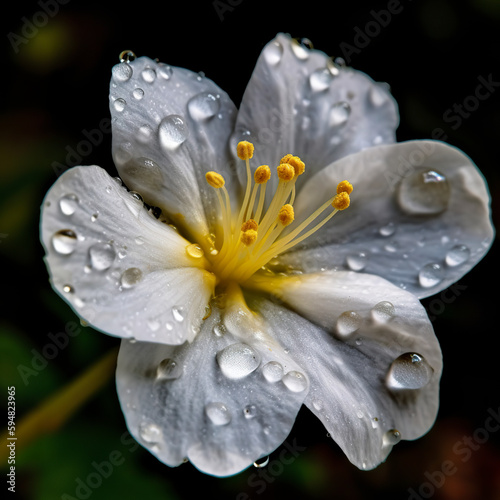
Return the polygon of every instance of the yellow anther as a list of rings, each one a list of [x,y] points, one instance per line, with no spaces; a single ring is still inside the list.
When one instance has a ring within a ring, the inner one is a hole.
[[[225,185],[225,181],[222,175],[218,173],[213,171],[208,171],[205,176],[208,184],[213,187],[219,189],[217,188],[221,188]]]
[[[339,193],[333,198],[332,205],[335,209],[339,210],[343,210],[349,207],[350,203],[350,198],[348,193],[344,191]]]
[[[244,232],[249,230],[253,230],[257,231],[258,227],[258,226],[257,222],[253,219],[249,219],[249,220],[243,223],[241,227],[241,231]]]
[[[288,163],[294,167],[295,171],[295,175],[301,175],[305,170],[305,165],[303,161],[297,156],[291,156],[291,158],[289,158]]]
[[[281,207],[278,215],[278,219],[283,226],[287,226],[293,222],[294,220],[294,210],[292,206],[293,205],[287,204]]]
[[[282,159],[281,157],[280,164],[284,163],[288,163],[290,158],[294,157],[293,156],[292,154],[286,154]]]
[[[337,194],[344,192],[350,195],[353,190],[353,187],[351,183],[349,181],[345,180],[341,182],[340,182],[337,187]]]
[[[255,171],[254,176],[254,180],[256,184],[262,184],[266,182],[270,179],[271,175],[271,171],[268,165],[260,165]]]
[[[258,234],[256,230],[252,229],[248,229],[248,230],[241,232],[240,240],[245,246],[249,246],[253,244],[256,240]]]
[[[281,163],[277,168],[277,173],[280,180],[285,181],[289,181],[294,178],[295,174],[295,170],[293,166],[288,163]]]
[[[254,148],[253,144],[247,141],[242,141],[238,143],[237,148],[237,153],[238,157],[242,160],[247,160],[253,157]]]

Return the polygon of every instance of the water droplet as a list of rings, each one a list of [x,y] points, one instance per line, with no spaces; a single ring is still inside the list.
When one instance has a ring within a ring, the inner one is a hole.
[[[97,218],[98,220],[98,215],[100,214],[96,213],[92,215],[91,218],[91,222],[96,222]]]
[[[118,112],[122,112],[125,109],[126,105],[126,101],[122,98],[118,98],[114,100],[113,105],[114,109]]]
[[[391,302],[387,301],[381,301],[374,306],[371,310],[371,316],[375,321],[380,323],[384,323],[388,321],[394,317],[395,313],[395,307]]]
[[[111,245],[106,243],[97,243],[89,248],[89,254],[90,264],[93,270],[102,271],[110,268],[113,263],[115,259],[116,255],[115,251]]]
[[[144,96],[144,91],[140,88],[135,88],[132,93],[133,98],[137,100],[141,100]]]
[[[149,67],[147,67],[142,70],[141,75],[144,81],[148,83],[152,83],[155,81],[156,77],[156,73],[154,69]]]
[[[225,326],[221,323],[217,323],[219,324],[214,325],[213,330],[214,335],[218,336],[216,337],[221,337],[225,334],[227,330]]]
[[[346,102],[341,102],[334,104],[330,110],[329,118],[329,122],[330,126],[338,126],[344,124],[348,119],[350,115],[351,110],[350,105]]]
[[[172,309],[172,313],[174,320],[180,323],[180,322],[184,321],[184,308],[181,306],[173,306]]]
[[[336,329],[338,334],[341,338],[345,339],[349,337],[353,334],[360,328],[362,321],[362,317],[357,313],[353,311],[344,311],[338,318],[336,324]]]
[[[306,60],[309,56],[309,52],[307,47],[302,42],[292,38],[291,43],[291,48],[293,53],[298,59],[302,60]]]
[[[63,255],[67,255],[71,254],[75,250],[77,243],[77,237],[74,231],[68,229],[64,229],[57,232],[53,235],[51,240],[54,250],[58,253]]]
[[[396,225],[391,222],[387,224],[381,227],[380,226],[379,233],[380,235],[386,237],[392,236],[395,233],[396,229]]]
[[[210,403],[205,406],[205,412],[208,417],[214,425],[227,425],[231,420],[231,416],[229,411],[227,407],[223,403],[219,402],[213,402],[215,403]]]
[[[401,355],[392,362],[386,377],[387,386],[391,389],[396,390],[415,390],[425,387],[429,382],[433,373],[433,369],[420,354],[412,353],[406,353]]]
[[[443,269],[440,264],[436,263],[429,263],[421,268],[418,275],[419,282],[422,287],[427,288],[432,287],[438,285],[442,281],[444,277],[444,273]]]
[[[253,348],[246,344],[240,343],[235,343],[226,347],[217,353],[217,361],[222,372],[225,376],[231,379],[239,379],[248,375],[257,369],[260,364],[260,356]]]
[[[373,417],[371,420],[371,424],[373,429],[377,429],[379,426],[379,419],[377,417]]]
[[[157,379],[168,379],[170,380],[179,378],[182,373],[182,365],[181,365],[172,359],[166,358],[161,361],[157,367],[156,374]]]
[[[283,54],[283,47],[281,43],[277,41],[274,41],[267,46],[264,51],[264,57],[268,64],[273,65],[273,66],[277,64],[281,61]]]
[[[74,290],[72,286],[68,284],[64,284],[66,285],[63,285],[63,291],[66,293],[74,293]]]
[[[165,327],[167,331],[172,331],[174,327],[174,325],[170,322],[166,322]]]
[[[157,68],[157,72],[159,76],[166,80],[170,79],[173,73],[173,69],[168,65],[163,63],[160,63]]]
[[[347,256],[346,261],[349,268],[354,271],[359,271],[363,270],[366,266],[368,262],[368,255],[364,252],[359,252],[354,254]]]
[[[382,86],[378,85],[372,87],[369,92],[369,98],[372,105],[376,107],[380,107],[381,106],[387,101],[388,97]]]
[[[123,288],[130,288],[139,283],[142,279],[143,275],[141,270],[135,267],[125,270],[121,277],[120,281]]]
[[[117,65],[112,68],[112,73],[113,79],[117,82],[124,82],[129,80],[133,76],[133,71],[131,66],[125,62],[121,62],[121,63]]]
[[[445,260],[446,260],[446,264],[452,267],[460,265],[466,262],[469,258],[471,253],[469,248],[465,245],[456,245],[451,249],[447,252]]]
[[[421,169],[403,178],[399,187],[398,198],[399,205],[403,211],[411,215],[434,215],[443,212],[448,206],[450,195],[450,186],[445,176],[436,171]]]
[[[290,391],[295,392],[300,392],[304,391],[307,387],[307,380],[304,374],[300,372],[296,371],[290,371],[283,376],[282,380],[284,384]]]
[[[62,197],[59,201],[59,205],[61,212],[65,215],[70,216],[76,211],[79,201],[78,197],[74,194],[67,194]]]
[[[250,419],[254,418],[257,414],[258,413],[257,409],[255,405],[247,405],[243,410],[244,416],[246,419]]]
[[[323,409],[323,403],[321,400],[315,399],[312,402],[312,404],[315,410],[320,411]]]
[[[198,259],[203,257],[204,256],[204,252],[201,246],[197,244],[191,244],[187,246],[186,247],[186,252],[190,257]]]
[[[134,52],[130,50],[125,50],[120,53],[119,58],[119,59],[121,63],[128,63],[133,61],[137,58]]]
[[[160,328],[161,324],[161,323],[158,319],[152,318],[151,318],[147,320],[147,324],[150,330],[155,331],[156,331]]]
[[[328,70],[334,78],[340,74],[340,66],[334,61],[332,57],[329,57],[327,60],[326,66]]]
[[[363,419],[364,417],[364,412],[363,414],[362,410],[358,409],[357,411],[356,409],[356,415],[359,419]]]
[[[178,115],[169,115],[162,120],[159,126],[159,134],[160,144],[166,149],[170,151],[174,150],[182,144],[186,139],[188,135],[188,128],[183,118]]]
[[[396,429],[391,429],[385,433],[383,437],[383,444],[386,446],[392,446],[400,442],[401,438],[401,436],[400,432]]]
[[[188,103],[188,110],[191,117],[196,120],[206,120],[213,117],[218,113],[220,106],[220,101],[217,97],[210,93],[204,93],[194,96]]]
[[[279,362],[275,361],[271,361],[266,364],[262,367],[262,372],[264,376],[267,381],[273,383],[278,381],[282,379],[283,375],[283,371],[284,371],[282,366]]]
[[[139,435],[145,442],[150,443],[154,443],[158,442],[162,440],[162,433],[161,429],[157,425],[150,423],[142,423],[139,427]]]
[[[254,467],[258,468],[262,468],[267,466],[269,464],[270,458],[268,455],[267,457],[265,457],[261,458],[253,463]]]
[[[153,130],[149,125],[146,124],[139,127],[137,135],[137,139],[142,143],[146,143],[150,142],[154,135],[154,131]]]
[[[118,253],[118,257],[121,259],[125,258],[127,255],[127,253],[125,249],[120,249]]]
[[[314,92],[320,92],[326,90],[330,85],[333,79],[331,72],[326,68],[318,69],[311,73],[309,77],[309,81],[311,88]]]

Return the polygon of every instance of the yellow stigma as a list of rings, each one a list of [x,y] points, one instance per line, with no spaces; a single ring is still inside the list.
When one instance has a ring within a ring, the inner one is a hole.
[[[332,206],[336,209],[339,210],[343,210],[349,207],[350,203],[350,198],[348,193],[346,192],[339,192],[334,198],[332,202]]]
[[[217,189],[221,188],[225,185],[225,181],[222,175],[218,174],[219,173],[212,171],[208,171],[205,176],[208,184],[213,187]]]
[[[242,141],[238,143],[237,148],[237,156],[242,160],[247,160],[253,158],[254,146],[251,142],[246,141]]]
[[[268,165],[260,165],[255,171],[254,176],[254,180],[256,184],[262,184],[266,182],[270,179],[271,175],[271,171]]]
[[[294,210],[292,205],[288,204],[282,206],[279,212],[278,217],[279,222],[284,226],[288,226],[290,224],[294,221]]]
[[[244,161],[247,182],[244,191],[241,204],[237,207],[231,207],[231,198],[225,186],[224,178],[216,172],[208,172],[205,177],[209,185],[215,188],[220,207],[220,225],[209,238],[211,248],[205,249],[205,257],[210,263],[208,270],[216,275],[218,286],[228,289],[249,280],[254,274],[266,266],[271,259],[297,245],[317,231],[341,210],[345,210],[349,205],[353,186],[347,181],[342,181],[337,185],[336,192],[309,216],[301,216],[301,222],[295,221],[294,201],[296,180],[305,170],[305,163],[297,156],[288,153],[282,157],[277,168],[278,181],[274,186],[275,190],[270,199],[266,200],[266,188],[271,177],[271,171],[268,165],[261,165],[252,173],[250,162],[254,152],[254,146],[249,142],[243,141],[237,144],[237,156]]]

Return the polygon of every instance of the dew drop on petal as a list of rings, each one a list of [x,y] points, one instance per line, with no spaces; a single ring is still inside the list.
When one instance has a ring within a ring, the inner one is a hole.
[[[258,413],[257,408],[255,405],[247,405],[243,410],[244,417],[247,419],[251,419],[255,417],[257,414]]]
[[[366,266],[368,262],[368,255],[364,252],[358,252],[349,255],[346,257],[346,261],[349,268],[354,271],[359,271],[363,270]]]
[[[74,293],[74,289],[71,285],[67,284],[63,285],[63,291],[66,293]]]
[[[309,51],[307,45],[308,40],[304,39],[300,41],[299,41],[295,39],[291,39],[291,48],[294,55],[300,60],[304,60],[308,59],[309,55]]]
[[[132,93],[133,98],[137,100],[141,100],[144,96],[144,92],[143,89],[139,88],[135,88]]]
[[[330,126],[338,126],[344,124],[348,119],[350,115],[351,109],[348,103],[344,102],[339,102],[334,104],[330,110],[329,117],[329,122]]]
[[[383,444],[386,446],[392,446],[400,442],[401,440],[401,433],[396,429],[390,429],[384,434],[383,439]]]
[[[323,409],[323,403],[322,401],[318,399],[314,399],[312,402],[312,404],[315,410],[320,411]]]
[[[213,331],[214,335],[218,337],[222,337],[226,332],[227,330],[223,323],[219,323],[215,325],[214,324]]]
[[[134,52],[130,50],[125,50],[120,53],[119,58],[120,62],[123,63],[128,63],[133,61],[137,58]]]
[[[405,212],[411,215],[433,215],[438,214],[447,209],[450,197],[450,186],[445,176],[438,172],[433,170],[420,169],[403,178],[399,187],[398,196],[399,207]]]
[[[183,322],[185,318],[184,317],[184,308],[181,306],[173,306],[172,309],[172,314],[175,321],[179,323]]]
[[[204,252],[202,248],[199,244],[191,244],[186,246],[186,252],[190,257],[198,259],[203,257],[204,256]]]
[[[419,282],[422,287],[427,288],[435,286],[439,284],[443,280],[444,276],[444,271],[440,264],[436,263],[429,263],[422,267],[418,275]]]
[[[295,392],[300,392],[304,391],[307,387],[307,380],[304,374],[300,372],[296,371],[290,371],[283,376],[282,380],[284,384],[290,391]]]
[[[172,67],[166,64],[162,63],[161,62],[158,66],[157,71],[158,75],[163,78],[163,79],[168,80],[170,79],[173,73],[173,71]]]
[[[263,53],[264,57],[268,64],[273,66],[277,64],[281,61],[283,54],[283,47],[281,43],[276,40],[268,45],[265,49]]]
[[[196,120],[206,120],[211,118],[216,115],[219,111],[220,107],[220,101],[217,97],[210,93],[202,93],[193,97],[188,103],[188,110],[191,117]]]
[[[227,425],[231,420],[231,416],[229,411],[227,407],[223,403],[219,402],[215,402],[205,405],[205,412],[207,416],[213,424],[219,426],[223,425]]]
[[[253,463],[254,467],[258,468],[262,468],[267,466],[269,464],[270,458],[268,455],[267,457],[265,457],[261,458]]]
[[[139,427],[139,435],[145,442],[150,443],[154,443],[158,442],[162,440],[162,433],[161,429],[157,425],[150,423],[142,423]]]
[[[344,311],[338,318],[336,324],[336,329],[337,333],[341,338],[345,339],[349,337],[353,334],[360,328],[362,321],[362,317],[357,313],[353,311]]]
[[[283,371],[284,371],[282,366],[279,362],[275,361],[271,361],[266,364],[262,367],[262,372],[266,380],[273,383],[278,381],[282,379],[283,375]]]
[[[406,353],[401,355],[393,361],[387,373],[386,379],[386,383],[389,388],[393,390],[411,390],[420,389],[426,386],[431,379],[433,373],[433,369],[427,362],[422,355],[415,353]]]
[[[67,255],[71,254],[75,250],[77,243],[77,237],[74,231],[69,229],[65,229],[57,232],[53,235],[51,240],[54,250],[58,253],[62,255]]]
[[[188,135],[188,128],[183,118],[178,115],[169,115],[162,120],[159,126],[159,137],[161,146],[169,151],[173,151],[185,141]]]
[[[121,83],[127,81],[132,77],[133,73],[132,67],[126,62],[122,62],[112,68],[112,73],[113,79],[117,82]]]
[[[148,83],[152,83],[155,81],[156,77],[156,73],[154,69],[149,67],[147,67],[142,70],[141,75],[144,81]]]
[[[379,85],[375,85],[370,89],[369,94],[369,98],[372,105],[376,107],[380,107],[381,106],[387,101],[388,97],[381,86]]]
[[[104,243],[96,243],[89,248],[89,257],[91,268],[98,271],[102,271],[110,268],[113,263],[115,259],[116,255],[114,248],[110,244]]]
[[[143,245],[145,242],[144,238],[141,236],[137,236],[134,240],[137,245]]]
[[[158,319],[152,318],[151,318],[147,320],[147,325],[150,330],[154,332],[158,330],[160,328],[161,324],[161,323]]]
[[[182,373],[182,366],[174,360],[169,358],[166,358],[161,361],[157,367],[156,374],[157,379],[177,379]]]
[[[384,323],[388,321],[394,317],[395,313],[395,307],[391,302],[387,301],[381,301],[372,308],[370,312],[372,317],[375,321],[380,323]]]
[[[466,262],[470,257],[471,252],[469,248],[465,245],[456,245],[451,249],[447,252],[445,260],[447,265],[452,267],[460,265]]]
[[[68,216],[73,215],[77,208],[79,201],[78,197],[74,194],[68,194],[61,197],[59,201],[59,208],[63,214]]]
[[[396,225],[391,222],[387,224],[381,227],[380,226],[379,233],[380,235],[386,237],[392,236],[395,233],[396,229]]]
[[[217,353],[217,361],[222,372],[225,376],[231,379],[239,379],[248,375],[257,369],[260,364],[260,356],[251,346],[241,343],[235,343],[226,347]]]
[[[122,98],[118,98],[114,100],[113,105],[114,109],[118,112],[123,112],[126,106],[126,101]]]
[[[151,141],[154,136],[154,132],[152,128],[148,125],[146,124],[139,127],[137,135],[137,139],[142,143],[147,143]]]
[[[142,272],[139,268],[133,267],[135,268],[130,268],[124,271],[121,277],[120,281],[123,288],[130,288],[134,286],[140,282],[143,276]]]
[[[315,92],[320,92],[328,89],[333,79],[331,72],[326,68],[322,69],[318,69],[311,73],[309,77],[309,82],[311,89]]]

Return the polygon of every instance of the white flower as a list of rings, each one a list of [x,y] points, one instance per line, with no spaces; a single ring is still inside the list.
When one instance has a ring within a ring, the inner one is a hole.
[[[75,167],[61,176],[46,196],[40,228],[53,287],[87,323],[106,333],[123,338],[117,366],[117,390],[129,429],[138,441],[165,463],[173,467],[188,459],[200,470],[218,476],[235,474],[273,451],[286,438],[303,403],[317,416],[354,465],[367,470],[382,462],[399,439],[415,439],[428,431],[436,416],[442,365],[440,347],[419,299],[450,286],[479,261],[492,241],[488,193],[483,179],[471,160],[455,148],[436,141],[415,141],[396,144],[397,107],[386,87],[351,69],[335,65],[325,54],[305,47],[280,34],[264,48],[238,110],[226,94],[209,79],[182,68],[173,68],[144,57],[114,66],[110,92],[114,161],[127,189],[97,166]],[[346,179],[352,183],[351,206],[315,231],[309,231],[331,214],[349,204],[349,183],[336,186]],[[295,230],[306,220],[307,230]],[[326,213],[315,213],[325,203]]]

